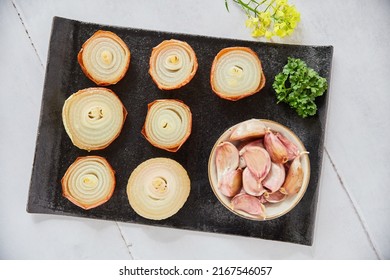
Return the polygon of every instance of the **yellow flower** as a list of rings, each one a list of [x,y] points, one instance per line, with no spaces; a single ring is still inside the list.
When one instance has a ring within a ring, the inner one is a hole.
[[[258,25],[259,19],[256,17],[250,17],[246,20],[245,25],[246,23],[246,27],[250,28],[254,28]]]
[[[252,37],[259,37],[264,36],[266,32],[265,28],[255,28],[252,32]]]
[[[272,32],[267,30],[265,33],[266,40],[267,38],[268,40],[272,38],[273,34]]]
[[[276,17],[281,18],[285,16],[283,15],[285,15],[283,11],[279,10],[276,12]]]
[[[262,12],[259,14],[259,18],[261,22],[262,22],[265,27],[268,27],[271,23],[271,14],[268,12]]]
[[[287,4],[287,0],[277,0],[276,3],[277,6],[286,5]]]

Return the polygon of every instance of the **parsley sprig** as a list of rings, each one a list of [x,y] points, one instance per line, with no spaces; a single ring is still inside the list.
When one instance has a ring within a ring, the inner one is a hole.
[[[289,57],[288,62],[284,67],[281,73],[276,75],[273,85],[274,90],[276,91],[277,103],[284,102],[288,104],[295,109],[299,116],[304,118],[315,115],[317,110],[317,106],[315,102],[315,98],[322,95],[326,90],[328,85],[326,79],[322,77],[314,70],[308,67],[305,62],[299,59]]]

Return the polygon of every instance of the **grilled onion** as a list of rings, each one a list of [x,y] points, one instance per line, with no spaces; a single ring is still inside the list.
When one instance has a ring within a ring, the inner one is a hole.
[[[171,159],[165,158],[153,158],[141,163],[132,173],[129,179],[127,187],[127,193],[130,205],[136,213],[145,218],[155,220],[161,220],[170,217],[178,212],[182,208],[188,197],[190,192],[190,180],[186,171],[179,163]]]
[[[109,163],[104,158],[97,156],[78,157],[75,162],[69,167],[61,181],[62,185],[63,196],[70,200],[71,202],[80,207],[87,210],[98,206],[104,203],[110,199],[115,189],[115,177],[114,172]]]
[[[187,139],[191,133],[192,125],[192,115],[189,107],[182,102],[183,101],[168,99],[160,99],[148,104],[148,110],[145,122],[142,131],[142,133],[145,137],[153,146],[172,152],[176,152],[183,144]]]
[[[66,131],[75,146],[81,149],[88,150],[98,150],[106,148],[111,142],[115,140],[120,133],[127,114],[126,110],[121,102],[114,92],[105,88],[88,88],[79,91],[70,96],[65,102],[62,112],[63,123]]]
[[[127,71],[129,66],[131,54],[127,46],[122,39],[112,32],[99,30],[84,43],[78,55],[78,61],[82,70],[88,78],[95,82],[98,85],[103,86],[115,84],[123,78]]]
[[[245,47],[229,47],[221,50],[216,56],[213,62],[211,72],[210,79],[212,90],[220,97],[224,99],[235,101],[254,94],[261,90],[265,84],[265,78],[260,61],[256,53],[249,48]]]
[[[159,44],[158,46],[154,47],[150,59],[150,66],[149,73],[158,87],[163,90],[170,90],[179,88],[191,81],[197,70],[198,66],[197,59],[194,51],[188,43],[181,41],[172,39],[170,40],[166,40]]]

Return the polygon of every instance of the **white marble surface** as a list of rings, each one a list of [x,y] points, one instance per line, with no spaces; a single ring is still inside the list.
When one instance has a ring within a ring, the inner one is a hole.
[[[389,150],[390,124],[390,58],[388,54],[390,18],[388,14],[390,4],[389,0],[359,1],[348,0],[344,1],[330,0],[295,1],[303,16],[297,33],[283,42],[316,45],[334,45],[334,53],[323,166],[314,242],[312,247],[248,238],[96,220],[56,216],[26,214],[25,209],[33,159],[52,16],[58,16],[105,24],[232,38],[252,40],[244,25],[245,15],[232,4],[229,13],[225,11],[223,0],[193,0],[96,1],[0,0],[0,76],[2,87],[0,99],[0,259],[246,259],[390,259],[390,205],[387,201],[390,194]]]

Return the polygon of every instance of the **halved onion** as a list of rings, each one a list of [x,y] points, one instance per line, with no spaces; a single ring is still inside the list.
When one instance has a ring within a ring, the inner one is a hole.
[[[186,171],[178,162],[168,158],[153,158],[141,163],[132,173],[129,179],[127,187],[127,193],[130,205],[136,213],[145,218],[155,220],[161,220],[170,217],[178,212],[182,208],[188,197],[190,192],[190,180]]]
[[[153,146],[172,152],[176,152],[184,143],[188,138],[191,133],[192,125],[192,115],[189,107],[180,100],[164,99],[160,99],[148,104],[148,110],[145,122],[142,131],[142,133],[145,137]]]
[[[76,205],[86,210],[99,206],[108,201],[111,197],[115,188],[115,173],[108,162],[103,158],[99,156],[78,157],[75,162],[69,166],[69,167],[61,181],[63,196]]]
[[[165,40],[157,46],[153,48],[150,60],[150,66],[149,73],[158,87],[163,90],[170,90],[179,88],[191,81],[197,70],[198,66],[197,59],[194,51],[188,43],[181,41],[172,39],[170,40]]]
[[[88,78],[95,82],[98,85],[103,86],[115,84],[123,78],[127,71],[129,66],[131,54],[127,46],[122,39],[112,32],[99,30],[95,33],[83,44],[78,56],[78,61],[82,70]]]
[[[127,115],[127,112],[120,100],[113,91],[105,88],[88,88],[79,91],[71,95],[65,102],[62,112],[63,123],[66,131],[75,146],[88,151],[104,149],[115,140],[120,133]]]
[[[224,99],[235,101],[254,94],[260,91],[265,86],[265,79],[260,60],[255,52],[246,47],[231,47],[222,49],[216,56],[212,65],[210,78],[212,90],[219,96]]]

